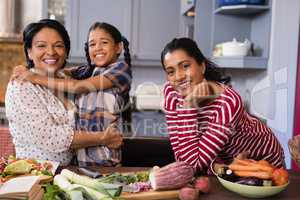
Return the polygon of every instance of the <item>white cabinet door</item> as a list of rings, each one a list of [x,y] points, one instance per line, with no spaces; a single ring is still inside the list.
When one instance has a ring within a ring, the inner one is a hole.
[[[87,39],[87,33],[89,28],[93,23],[97,21],[102,22],[106,22],[112,24],[118,28],[125,37],[130,41],[132,40],[131,36],[132,10],[132,0],[72,0],[68,0],[67,3],[66,26],[70,34],[71,42],[70,62],[85,62],[84,44]]]
[[[160,54],[164,46],[175,37],[179,37],[180,27],[179,23],[180,21],[180,0],[134,0],[133,21],[133,37],[131,42],[132,48],[133,59],[142,60],[156,61],[157,65],[160,58]]]
[[[175,37],[179,37],[180,27],[180,0],[166,0],[97,0],[68,0],[67,7],[66,22],[66,26],[70,34],[71,42],[70,62],[85,62],[84,43],[86,42],[88,30],[92,23],[97,21],[110,23],[116,26],[129,41],[133,63],[137,65],[160,65],[160,54],[165,44]]]

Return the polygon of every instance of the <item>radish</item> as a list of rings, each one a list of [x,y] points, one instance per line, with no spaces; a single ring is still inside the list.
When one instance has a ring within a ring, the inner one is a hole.
[[[210,182],[208,177],[200,176],[202,177],[197,178],[194,183],[194,187],[200,191],[200,192],[205,193],[209,193],[211,186],[210,187]]]
[[[199,198],[199,190],[194,188],[186,187],[184,187],[180,189],[179,194],[179,199],[182,200],[198,200]]]

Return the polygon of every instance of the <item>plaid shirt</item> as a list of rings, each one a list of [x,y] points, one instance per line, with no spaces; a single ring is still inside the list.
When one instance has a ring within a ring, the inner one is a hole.
[[[123,110],[127,103],[126,96],[129,93],[132,76],[130,67],[124,62],[118,62],[112,64],[107,67],[96,67],[93,72],[92,76],[103,75],[112,81],[114,86],[110,89],[100,90],[83,94],[77,97],[75,102],[78,107],[78,113],[76,121],[76,126],[77,130],[81,130],[94,132],[99,131],[103,131],[112,123],[117,123],[121,129],[122,120],[119,113]],[[121,149],[110,149],[105,146],[96,146],[77,150],[77,154],[78,166],[85,166],[96,165],[107,166],[115,166],[121,163]],[[77,69],[79,73],[82,72],[83,67],[87,66],[82,66]]]

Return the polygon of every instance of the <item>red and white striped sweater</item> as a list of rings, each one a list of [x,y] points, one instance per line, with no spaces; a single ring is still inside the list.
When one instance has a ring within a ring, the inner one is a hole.
[[[250,151],[250,157],[257,160],[264,159],[278,167],[282,166],[284,161],[283,149],[273,133],[266,125],[256,118],[247,113],[244,108],[242,100],[239,94],[232,89],[226,86],[224,92],[214,100],[203,107],[197,108],[182,108],[184,99],[171,85],[167,83],[164,89],[164,106],[171,145],[175,155],[176,160],[183,161],[192,165],[197,169],[202,170],[209,166],[212,160],[217,157],[226,161],[236,156],[240,153],[246,151]]]

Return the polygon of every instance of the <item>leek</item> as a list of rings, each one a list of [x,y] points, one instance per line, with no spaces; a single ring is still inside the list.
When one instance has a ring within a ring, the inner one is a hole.
[[[68,179],[73,183],[85,186],[96,190],[97,191],[107,195],[107,196],[111,196],[115,197],[120,195],[122,191],[122,185],[116,184],[114,184],[104,183],[96,179],[93,179],[86,176],[82,176],[75,173],[67,169],[63,169],[61,172],[61,176],[62,175]]]
[[[78,190],[75,190],[75,188],[72,188],[72,185],[64,176],[60,175],[56,175],[54,178],[53,183],[56,185],[66,193],[71,200],[84,200],[83,194],[82,191]]]
[[[109,194],[105,194],[85,186],[76,184],[71,184],[67,179],[67,178],[62,175],[56,175],[54,178],[54,184],[59,186],[68,196],[71,200],[83,200],[87,199],[92,200],[113,200],[113,198],[111,198]]]
[[[113,198],[107,195],[95,190],[85,186],[81,185],[73,184],[74,189],[75,188],[79,187],[77,188],[83,188],[85,190],[85,194],[90,198],[93,200],[113,200]]]

